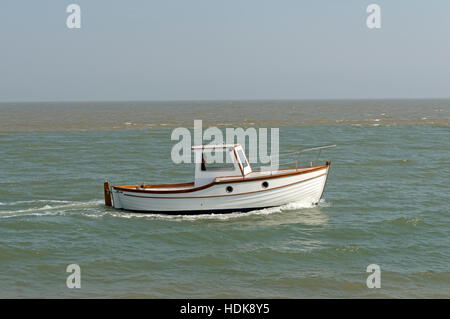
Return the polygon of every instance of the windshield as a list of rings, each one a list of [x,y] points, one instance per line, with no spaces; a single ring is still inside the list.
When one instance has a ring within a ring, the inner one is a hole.
[[[238,155],[241,163],[242,163],[243,168],[245,168],[249,165],[248,164],[246,160],[245,156],[242,150],[240,148],[238,151]]]

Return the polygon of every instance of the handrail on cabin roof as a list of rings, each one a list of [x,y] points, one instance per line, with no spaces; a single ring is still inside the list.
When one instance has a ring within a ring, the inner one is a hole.
[[[242,145],[238,144],[206,144],[204,145],[195,145],[191,147],[192,150],[201,149],[206,149],[223,148],[234,148]]]

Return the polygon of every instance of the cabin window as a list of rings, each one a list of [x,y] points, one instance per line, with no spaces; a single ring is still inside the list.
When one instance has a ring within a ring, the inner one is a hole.
[[[233,187],[231,186],[227,186],[226,189],[227,193],[231,193],[233,191]]]
[[[242,163],[243,168],[245,168],[249,165],[248,164],[246,160],[245,156],[242,150],[240,148],[237,152],[241,163]]]
[[[214,154],[214,151],[203,152],[202,156],[201,171],[232,171],[235,169],[234,164],[229,152],[218,151],[216,150]]]
[[[267,181],[265,181],[262,183],[262,187],[264,188],[267,188],[269,185]]]

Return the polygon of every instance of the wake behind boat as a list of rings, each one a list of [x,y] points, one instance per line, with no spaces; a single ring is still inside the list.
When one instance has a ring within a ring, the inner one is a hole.
[[[241,144],[223,145],[207,145],[192,146],[194,154],[195,174],[194,182],[177,184],[162,184],[110,186],[109,182],[105,182],[104,186],[105,204],[114,208],[147,213],[184,214],[194,214],[244,212],[283,205],[288,203],[300,201],[316,205],[322,197],[329,172],[330,161],[318,165],[311,162],[309,166],[298,167],[298,159],[296,167],[264,170],[252,170]],[[224,152],[228,160],[219,166],[207,163],[206,156],[212,152]],[[303,150],[297,153],[313,150],[319,150],[316,163],[322,150],[336,145],[330,145]]]

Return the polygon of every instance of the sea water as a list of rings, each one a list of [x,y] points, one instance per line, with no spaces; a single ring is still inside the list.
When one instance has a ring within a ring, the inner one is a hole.
[[[66,103],[0,103],[0,297],[127,298],[282,298],[450,297],[450,214],[449,210],[450,100],[354,100],[350,101],[217,101]],[[336,148],[321,152],[321,158],[333,162],[322,201],[314,207],[298,203],[243,214],[239,213],[190,216],[130,213],[105,207],[103,200],[103,181],[108,180],[113,184],[192,182],[193,168],[186,164],[177,165],[171,162],[171,132],[176,127],[193,127],[193,119],[202,119],[205,127],[279,127],[280,151],[293,151],[315,145],[337,144]],[[68,289],[66,267],[77,263],[81,270],[81,289]],[[379,265],[381,270],[381,288],[368,289],[366,267],[371,264]]]

